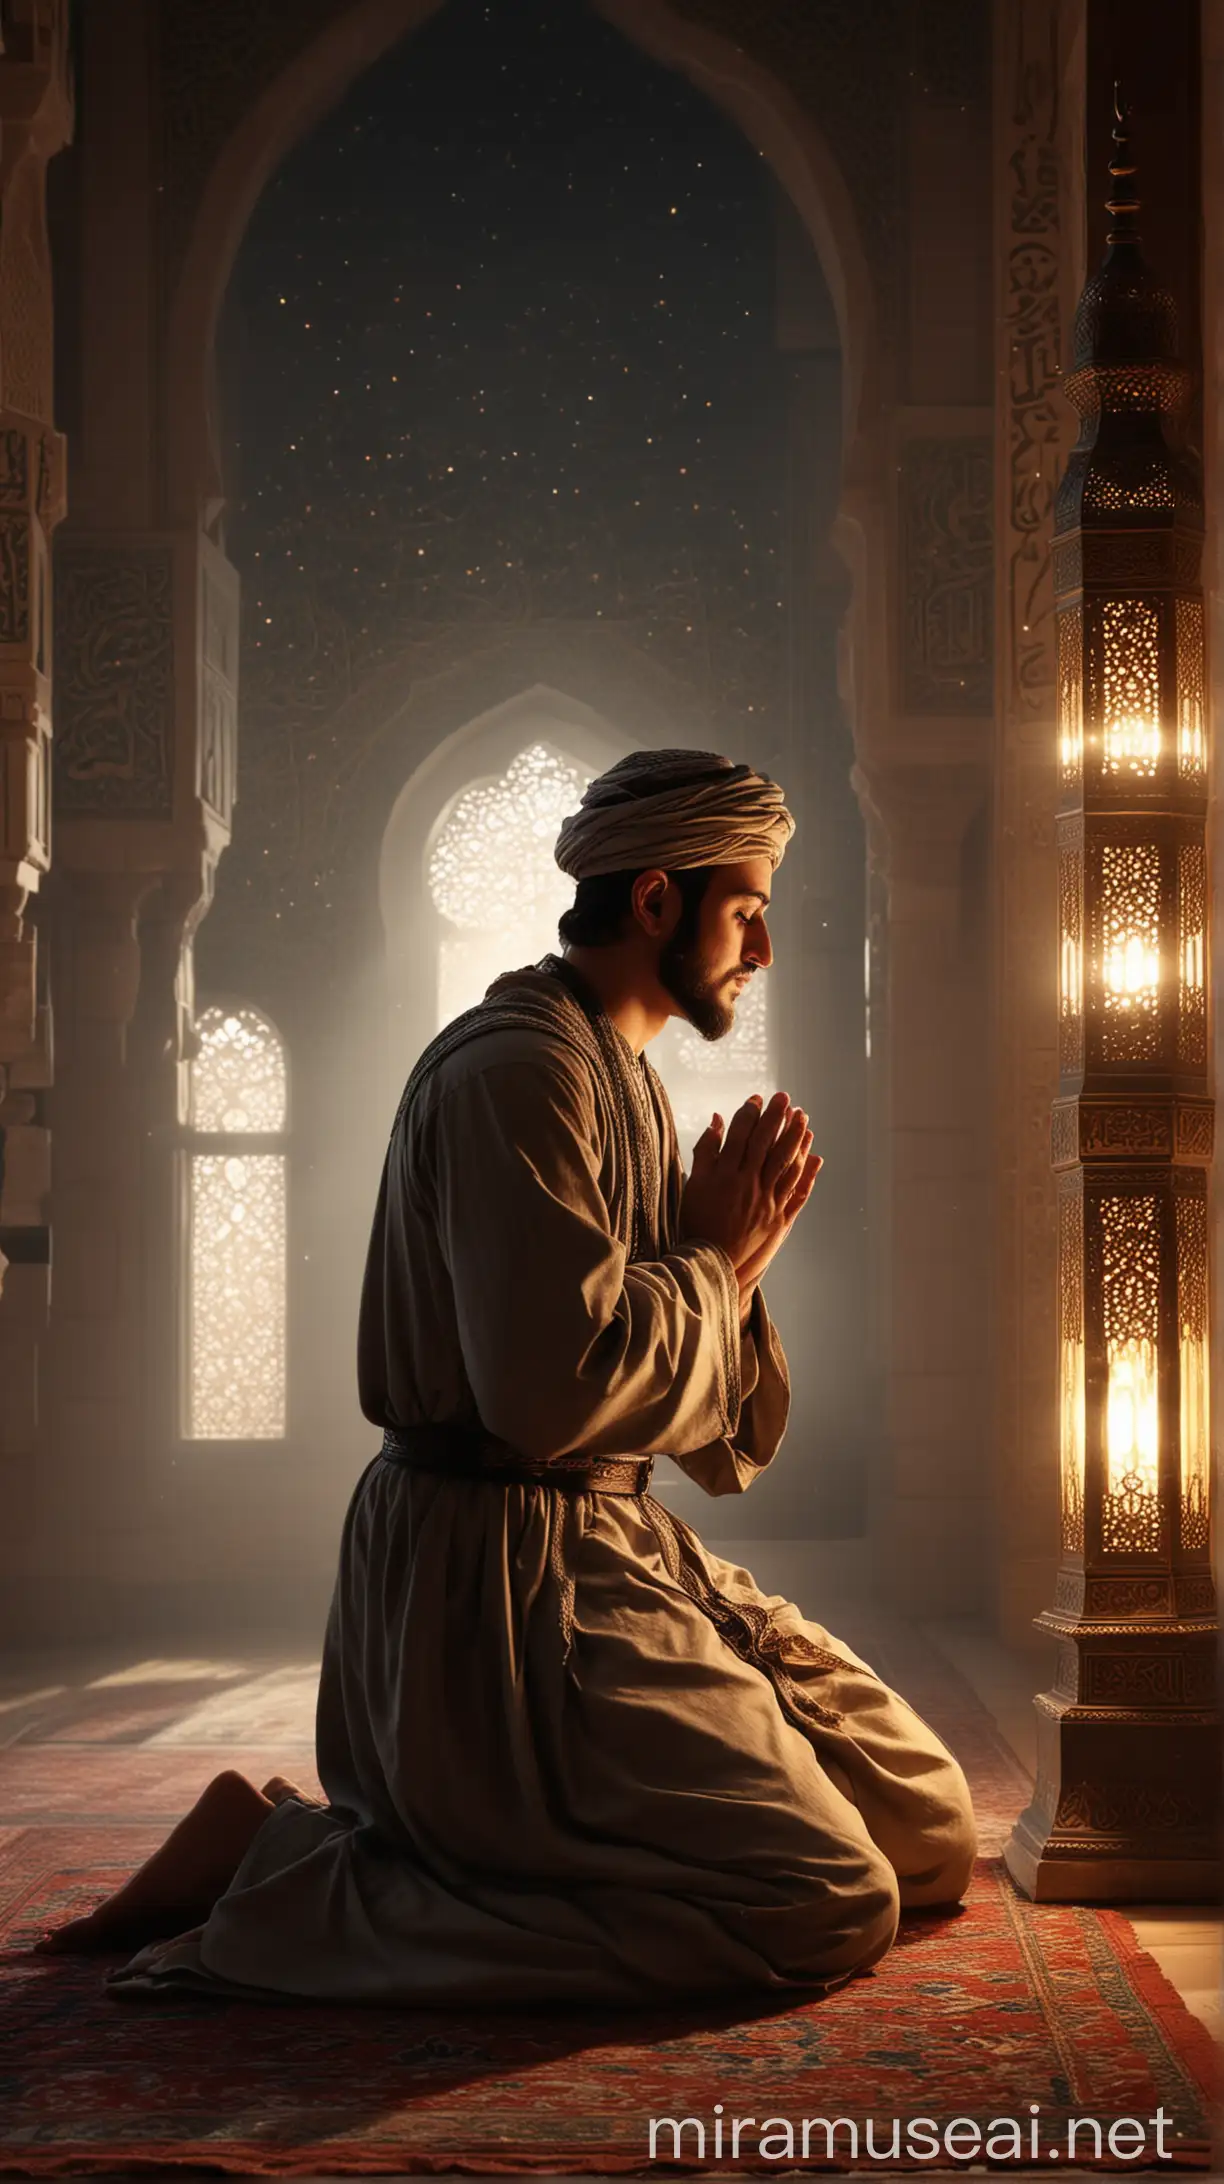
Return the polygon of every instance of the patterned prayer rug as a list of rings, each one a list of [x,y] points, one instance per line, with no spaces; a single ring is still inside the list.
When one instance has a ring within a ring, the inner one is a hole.
[[[413,2012],[181,2002],[121,2006],[101,1993],[99,1963],[32,1958],[27,1945],[50,1922],[99,1897],[156,1845],[159,1830],[65,1826],[0,1835],[0,2176],[88,2174],[182,2165],[234,2173],[295,2176],[428,2172],[617,2172],[650,2166],[650,2119],[657,2119],[656,2168],[716,2169],[930,2167],[933,2135],[958,2117],[980,2128],[944,2142],[963,2156],[993,2143],[995,2160],[1097,2163],[1091,2124],[1066,2134],[1070,2117],[1097,2119],[1104,2167],[1134,2167],[1135,2132],[1124,2133],[1111,2160],[1108,2130],[1122,2116],[1142,2124],[1151,2153],[1158,2144],[1150,2119],[1165,2111],[1164,2149],[1174,2165],[1206,2168],[1212,2045],[1118,1914],[1023,1903],[996,1860],[983,1860],[964,1911],[910,1917],[884,1964],[825,1999],[788,2007],[622,2012]],[[677,2162],[669,2119],[685,2120]],[[733,2120],[744,2117],[737,2155],[730,2159]]]
[[[984,1857],[963,1910],[906,1918],[896,1948],[877,1970],[821,2000],[650,2011],[388,2011],[177,2000],[159,2005],[120,2004],[103,1994],[99,1961],[38,1959],[27,1952],[38,1933],[96,1902],[149,1853],[218,1765],[210,1735],[190,1750],[151,1705],[146,1743],[121,1750],[85,1735],[73,1750],[57,1717],[0,1754],[0,2175],[36,2177],[183,2169],[276,2176],[712,2171],[940,2169],[975,2161],[993,2168],[1207,2168],[1214,2045],[1116,1912],[1028,1904],[1017,1896],[997,1857]],[[973,1693],[930,1649],[910,1645],[903,1678],[882,1649],[877,1662],[936,1724],[968,1767],[987,1849],[995,1849],[1027,1795],[1027,1779]],[[305,1724],[287,1720],[282,1684],[266,1685],[268,1741],[235,1701],[226,1725],[243,1739],[225,1755],[253,1776],[282,1770],[313,1787],[303,1749]]]

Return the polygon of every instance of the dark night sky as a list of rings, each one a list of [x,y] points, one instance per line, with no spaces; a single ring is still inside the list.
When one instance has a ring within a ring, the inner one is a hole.
[[[614,617],[650,655],[713,693],[727,721],[757,728],[767,751],[782,665],[782,368],[773,343],[773,184],[763,161],[730,123],[683,79],[657,66],[577,0],[456,0],[376,64],[285,163],[257,205],[234,272],[219,347],[231,494],[226,543],[244,578],[242,795],[205,950],[221,945],[227,896],[287,911],[306,894],[334,895],[334,861],[300,812],[290,841],[284,805],[285,750],[321,784],[332,771],[328,715],[372,670],[444,629],[469,653],[487,627],[533,619]]]

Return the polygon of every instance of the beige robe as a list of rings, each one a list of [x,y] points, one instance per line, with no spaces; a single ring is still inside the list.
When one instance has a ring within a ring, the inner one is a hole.
[[[232,1885],[198,1934],[144,1951],[112,1983],[141,1993],[184,1984],[241,1992],[403,2004],[612,2002],[835,1982],[876,1961],[892,1943],[900,1905],[954,1900],[965,1886],[976,1842],[965,1778],[941,1740],[850,1649],[722,1559],[655,1500],[414,1473],[375,1457],[359,1482],[346,1519],[318,1701],[318,1766],[327,1808],[288,1800],[262,1826]],[[376,1214],[361,1315],[359,1366],[362,1409],[377,1423],[478,1422],[528,1456],[667,1454],[712,1495],[743,1492],[777,1453],[790,1399],[783,1352],[760,1297],[741,1340],[733,1265],[713,1244],[677,1240],[681,1172],[670,1113],[656,1077],[554,970],[519,974],[492,991],[541,999],[578,1043],[526,1023],[481,1030],[435,1060],[397,1117]],[[617,1084],[589,1047],[595,1020]]]

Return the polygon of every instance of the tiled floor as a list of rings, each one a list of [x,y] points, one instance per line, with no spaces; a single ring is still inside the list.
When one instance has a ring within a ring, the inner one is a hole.
[[[302,1650],[207,1657],[136,1658],[130,1649],[100,1647],[92,1653],[33,1657],[0,1670],[0,1824],[23,1817],[9,1811],[3,1783],[26,1769],[5,1769],[5,1759],[33,1761],[32,1745],[42,1746],[47,1777],[70,1787],[73,1749],[107,1750],[121,1780],[124,1751],[141,1750],[140,1768],[155,1804],[156,1761],[188,1747],[238,1760],[245,1749],[276,1749],[304,1780],[311,1750],[315,1667]],[[853,1543],[764,1542],[726,1544],[720,1551],[751,1569],[765,1590],[783,1593],[869,1658],[882,1647],[881,1673],[906,1657],[906,1633],[866,1608]],[[1031,1774],[1034,1762],[1033,1693],[1048,1680],[1048,1664],[1010,1654],[990,1635],[969,1623],[929,1622],[916,1635],[958,1671],[987,1709],[1006,1744]],[[1222,2039],[1221,1954],[1224,1918],[1219,1907],[1140,1905],[1130,1911],[1136,1933],[1196,2015]],[[151,1821],[173,1817],[149,1811]]]

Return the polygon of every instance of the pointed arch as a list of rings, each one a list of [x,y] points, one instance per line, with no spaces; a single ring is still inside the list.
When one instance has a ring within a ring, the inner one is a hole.
[[[348,0],[324,26],[306,38],[243,112],[207,171],[187,235],[168,311],[165,384],[168,495],[175,520],[213,522],[224,504],[216,425],[214,341],[220,307],[242,236],[260,193],[293,146],[389,48],[429,19],[442,0]],[[876,311],[868,262],[849,188],[823,133],[782,82],[730,40],[660,0],[595,0],[600,13],[641,49],[694,84],[736,124],[767,161],[809,232],[833,300],[844,358],[844,443],[848,463],[859,432],[867,427],[876,401],[874,358]]]

